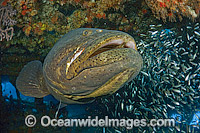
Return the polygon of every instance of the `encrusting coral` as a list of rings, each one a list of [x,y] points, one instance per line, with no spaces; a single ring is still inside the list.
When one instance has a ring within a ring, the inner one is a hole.
[[[200,8],[200,0],[145,0],[147,4],[150,8],[154,14],[156,18],[161,19],[165,22],[166,22],[168,17],[169,21],[174,22],[178,19],[175,18],[178,17],[181,22],[183,18],[184,17],[182,16],[187,17],[193,20],[194,20],[199,16]]]

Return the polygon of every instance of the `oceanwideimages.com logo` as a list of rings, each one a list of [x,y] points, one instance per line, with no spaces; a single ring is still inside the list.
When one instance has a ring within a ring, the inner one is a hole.
[[[133,127],[137,127],[142,126],[140,127],[153,126],[151,127],[157,126],[162,127],[160,126],[167,127],[174,127],[175,125],[175,120],[173,119],[151,119],[149,123],[148,124],[146,119],[109,119],[106,115],[104,119],[99,119],[97,115],[95,118],[91,118],[89,115],[87,119],[59,119],[51,118],[48,116],[42,116],[40,120],[40,124],[44,127],[52,126],[53,127],[57,127],[55,126],[61,127],[65,126],[66,127],[104,127],[125,127],[128,129],[132,129]],[[36,122],[36,117],[33,115],[28,115],[25,119],[25,123],[28,127],[32,127],[35,126]]]

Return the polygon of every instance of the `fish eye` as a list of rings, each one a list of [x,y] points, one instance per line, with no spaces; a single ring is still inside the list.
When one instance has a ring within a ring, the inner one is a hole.
[[[83,36],[87,36],[91,34],[93,32],[90,30],[86,30],[84,31],[83,32]]]

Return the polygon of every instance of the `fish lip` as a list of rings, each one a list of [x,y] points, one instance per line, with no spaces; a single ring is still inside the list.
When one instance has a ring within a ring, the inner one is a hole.
[[[101,37],[99,38],[100,42],[95,45],[99,46],[98,45],[100,46],[98,47],[97,48],[97,49],[108,45],[111,44],[121,45],[121,44],[125,43],[126,48],[132,48],[136,50],[137,50],[136,42],[135,41],[130,35],[126,34],[120,34],[114,35],[110,34],[112,35],[105,37],[107,38],[104,38],[105,36],[106,35],[102,36],[103,40],[102,41]],[[120,41],[122,42],[117,42],[117,40]],[[105,43],[102,43],[103,42]]]
[[[117,39],[119,38],[114,39],[110,38],[112,39],[109,39],[109,41],[100,46],[98,49],[95,50],[97,50],[105,46],[107,46],[111,44],[112,46],[112,44],[119,45],[119,46],[124,44],[122,43],[124,43],[125,48],[132,48],[136,50],[137,50],[136,44],[134,40],[125,41],[121,38]]]
[[[93,45],[92,46],[94,49],[89,48],[91,47],[91,45],[86,47],[85,50],[86,51],[89,53],[90,52],[90,56],[91,55],[101,48],[109,45],[113,45],[113,44],[117,46],[123,45],[125,46],[121,48],[131,48],[137,51],[137,48],[136,43],[133,37],[125,33],[126,34],[122,33],[124,34],[119,34],[115,35],[117,34],[113,35],[114,34],[108,35],[105,39],[105,35],[104,35],[100,37],[99,38],[100,41],[96,43],[95,44],[95,39],[93,44],[92,42]],[[113,49],[109,49],[112,50],[116,48],[111,48]],[[89,51],[93,51],[91,52]]]

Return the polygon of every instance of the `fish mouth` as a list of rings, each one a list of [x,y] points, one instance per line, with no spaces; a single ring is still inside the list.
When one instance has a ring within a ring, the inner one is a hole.
[[[97,38],[98,42],[94,43],[93,43],[85,48],[80,48],[78,52],[74,52],[76,53],[71,57],[71,60],[68,66],[67,65],[68,69],[66,69],[66,75],[68,80],[70,80],[72,79],[84,70],[87,69],[94,67],[99,67],[97,66],[90,65],[90,66],[85,65],[89,60],[105,53],[108,52],[115,50],[130,49],[137,50],[136,44],[134,39],[128,35],[129,36],[123,35],[116,35],[114,36],[110,36],[106,38],[108,39],[103,38],[101,39]],[[96,40],[92,41],[95,42],[95,41]]]
[[[137,50],[136,44],[134,40],[126,42],[122,39],[115,39],[113,40],[112,40],[104,44],[94,51],[89,57],[90,58],[106,51],[114,49],[125,48],[131,48]]]

